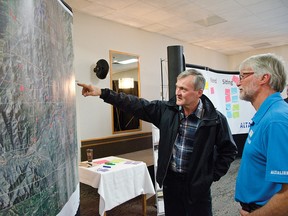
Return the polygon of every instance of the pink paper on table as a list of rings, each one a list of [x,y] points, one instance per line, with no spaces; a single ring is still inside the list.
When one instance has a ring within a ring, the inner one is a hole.
[[[102,160],[93,161],[93,163],[99,164],[103,164],[110,161],[107,161],[109,160],[104,159]]]

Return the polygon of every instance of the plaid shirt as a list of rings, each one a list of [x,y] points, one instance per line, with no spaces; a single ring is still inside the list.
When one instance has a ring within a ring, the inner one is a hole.
[[[198,127],[200,120],[203,115],[203,104],[201,100],[200,101],[196,110],[188,116],[186,118],[181,108],[180,113],[180,125],[178,129],[178,133],[174,144],[170,166],[173,171],[182,173],[186,173],[188,168],[188,164],[190,160],[191,155],[193,151],[193,145],[195,137],[195,133]]]

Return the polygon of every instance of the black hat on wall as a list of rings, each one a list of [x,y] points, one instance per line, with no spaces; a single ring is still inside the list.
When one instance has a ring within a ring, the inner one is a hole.
[[[97,77],[100,79],[105,79],[107,75],[109,70],[109,66],[108,62],[104,59],[100,59],[96,64],[96,68],[95,66],[94,71],[95,72]]]

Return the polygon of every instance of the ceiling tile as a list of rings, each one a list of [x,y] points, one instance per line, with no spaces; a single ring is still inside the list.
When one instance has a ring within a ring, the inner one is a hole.
[[[274,46],[288,45],[288,0],[195,0],[65,0],[72,7],[73,11],[78,11],[119,23],[133,27],[156,33],[195,45],[211,49],[224,54],[229,55],[257,49],[252,47],[253,44],[263,44],[268,43]],[[219,17],[227,20],[214,26],[204,22],[210,19],[210,23],[216,22]],[[196,24],[195,21],[202,20],[206,27]]]

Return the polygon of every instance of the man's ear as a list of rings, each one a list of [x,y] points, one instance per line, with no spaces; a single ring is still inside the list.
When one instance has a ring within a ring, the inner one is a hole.
[[[271,76],[271,75],[267,73],[267,74],[262,75],[262,77],[260,81],[261,84],[265,84],[270,82]]]
[[[199,89],[201,90],[198,90],[198,94],[200,98],[201,97],[203,93],[203,89]]]

